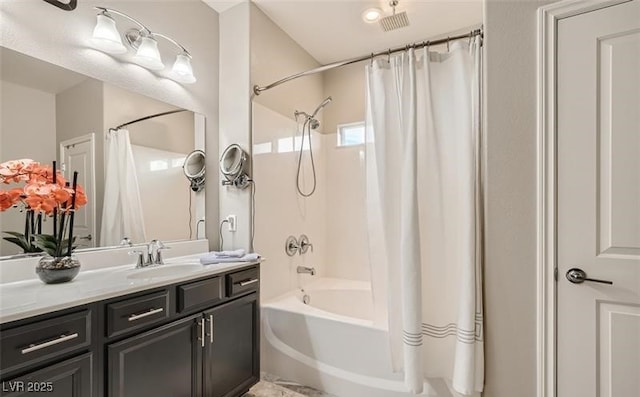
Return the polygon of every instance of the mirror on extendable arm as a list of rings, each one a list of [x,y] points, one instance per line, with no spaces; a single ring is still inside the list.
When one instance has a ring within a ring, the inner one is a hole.
[[[243,189],[249,186],[250,180],[248,173],[249,167],[249,157],[246,151],[241,148],[238,144],[232,144],[224,150],[221,156],[219,164],[220,170],[226,180],[222,181],[222,185],[229,185],[234,186],[237,188]]]
[[[193,150],[185,159],[183,169],[184,174],[190,182],[191,189],[195,192],[199,192],[204,189],[205,179],[205,153],[201,150]]]

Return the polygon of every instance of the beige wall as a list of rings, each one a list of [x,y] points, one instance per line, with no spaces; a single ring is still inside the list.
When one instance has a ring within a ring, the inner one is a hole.
[[[17,2],[2,2],[2,22],[0,26],[0,45],[97,79],[170,104],[177,107],[193,110],[206,116],[206,151],[211,154],[207,161],[207,236],[217,236],[219,194],[217,165],[218,143],[218,103],[219,35],[218,14],[201,1],[154,1],[152,8],[148,1],[112,1],[109,6],[129,14],[156,30],[172,37],[189,49],[193,56],[193,67],[198,81],[191,85],[183,85],[155,74],[141,67],[89,48],[86,43],[87,35],[95,25],[95,4],[104,6],[104,2],[80,1],[74,12],[64,12],[39,0],[26,0]],[[170,46],[161,43],[161,49],[166,48],[166,63],[170,65]],[[250,211],[247,204],[245,212]]]
[[[322,129],[324,133],[336,133],[338,124],[358,122],[364,121],[365,117],[365,105],[366,101],[365,94],[366,77],[365,72],[365,62],[358,63],[334,69],[323,73],[324,79],[324,96],[332,96],[333,100],[331,104],[324,109],[324,125]]]
[[[252,85],[264,86],[289,75],[315,68],[320,64],[279,27],[266,16],[258,7],[251,3],[251,79]],[[254,101],[285,116],[294,119],[294,110],[312,112],[324,98],[323,77],[321,73],[289,82],[266,91],[253,98]],[[322,122],[322,113],[318,119]]]
[[[104,148],[103,129],[104,124],[103,117],[104,102],[103,98],[104,84],[94,79],[89,79],[56,95],[56,112],[57,116],[55,136],[55,149],[59,156],[59,144],[64,141],[94,132],[95,157],[95,179],[94,184],[96,197],[89,197],[94,204],[96,217],[95,222],[95,241],[99,242],[103,204],[104,186],[104,159],[103,152]]]
[[[139,145],[166,151],[182,153],[188,153],[194,150],[194,125],[193,112],[181,112],[143,121],[126,127],[130,132],[130,137],[132,145]],[[104,92],[104,102],[105,106],[104,119],[104,130],[144,117],[163,112],[180,109],[172,105],[105,83]]]
[[[536,85],[536,9],[547,2],[530,0],[514,1],[489,0],[485,6],[485,127],[487,158],[486,178],[485,273],[486,346],[486,382],[485,397],[532,397],[536,395]]]
[[[0,143],[0,162],[23,158],[30,158],[43,163],[48,163],[56,159],[55,144],[55,125],[56,121],[55,106],[55,95],[4,81],[0,81]],[[13,209],[0,214],[0,231],[8,230],[22,232],[24,228],[24,214]],[[20,248],[1,239],[0,246],[0,256],[10,255],[22,252]],[[1,185],[0,189],[4,189],[11,186]]]
[[[220,15],[220,84],[219,96],[220,100],[220,128],[219,143],[220,151],[216,159],[216,175],[220,175],[217,161],[225,148],[231,144],[238,144],[246,151],[250,153],[251,137],[250,36],[250,4],[245,2],[235,6]],[[242,190],[232,187],[219,185],[220,193],[219,207],[221,220],[230,215],[237,215],[237,232],[223,231],[225,240],[224,249],[251,248],[251,219],[250,215],[251,201],[251,188]],[[215,233],[208,236],[218,236],[218,228]],[[211,239],[218,248],[217,239]]]

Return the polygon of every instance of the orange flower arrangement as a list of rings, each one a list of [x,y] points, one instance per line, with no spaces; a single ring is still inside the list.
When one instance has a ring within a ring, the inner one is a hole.
[[[0,213],[17,206],[26,211],[25,230],[25,235],[14,232],[4,232],[13,236],[4,239],[20,246],[27,252],[37,252],[39,247],[50,253],[48,249],[41,247],[38,243],[38,236],[47,236],[41,234],[42,215],[54,217],[53,236],[57,244],[54,254],[61,255],[63,245],[67,243],[69,256],[72,249],[72,242],[73,212],[87,203],[87,197],[81,185],[77,184],[77,173],[74,173],[73,187],[68,183],[60,172],[55,169],[55,161],[53,167],[43,165],[30,159],[21,159],[4,162],[0,164],[0,183],[8,185],[13,183],[25,185],[8,190],[0,190]],[[64,240],[68,233],[70,238]]]

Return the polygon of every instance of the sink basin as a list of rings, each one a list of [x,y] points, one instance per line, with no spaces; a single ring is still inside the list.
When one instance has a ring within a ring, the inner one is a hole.
[[[199,264],[187,264],[183,265],[162,265],[146,269],[137,269],[127,276],[127,278],[132,279],[142,279],[153,278],[166,277],[184,274],[192,272],[199,270],[203,268],[203,266]]]

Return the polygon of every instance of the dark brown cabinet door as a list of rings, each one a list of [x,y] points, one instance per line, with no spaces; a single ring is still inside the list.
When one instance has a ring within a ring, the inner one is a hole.
[[[189,317],[126,339],[108,346],[108,364],[107,395],[111,397],[139,397],[143,396],[166,397],[201,397],[202,373],[202,315]]]
[[[252,294],[211,310],[204,312],[205,328],[205,344],[203,365],[204,371],[204,397],[236,397],[241,395],[259,380],[259,312],[257,298],[257,293]]]
[[[57,397],[92,397],[92,369],[93,365],[91,352],[82,355],[11,380],[2,381],[2,387],[0,395],[4,397],[34,397],[38,396]]]

